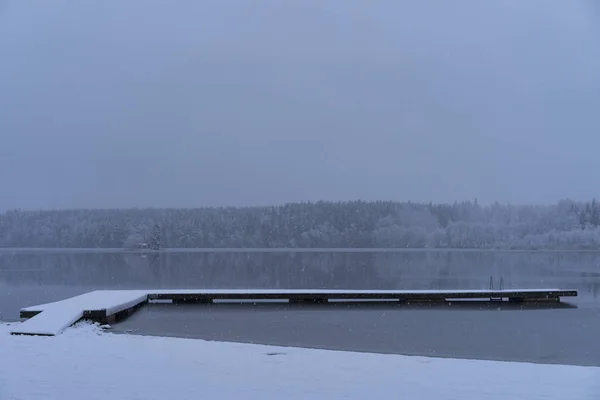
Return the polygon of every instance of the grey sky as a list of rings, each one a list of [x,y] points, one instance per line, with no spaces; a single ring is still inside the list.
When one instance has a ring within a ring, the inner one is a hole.
[[[583,199],[599,196],[600,146],[600,8],[595,2],[531,0],[459,1],[272,0],[106,1],[0,1],[0,208],[28,208],[237,205],[278,203],[303,200],[380,199],[450,201],[477,198],[484,202],[549,203],[564,197]]]

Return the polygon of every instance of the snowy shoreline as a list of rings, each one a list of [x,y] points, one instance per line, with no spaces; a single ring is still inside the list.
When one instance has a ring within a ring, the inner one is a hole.
[[[600,397],[600,368],[508,362],[450,359],[306,349],[173,338],[119,335],[102,332],[96,325],[81,324],[54,338],[17,336],[10,336],[10,330],[19,324],[0,324],[0,399],[80,399],[85,392],[85,399],[162,399],[170,397],[184,399],[210,396],[221,399],[256,398],[275,399],[337,398],[354,399],[413,396],[422,399],[454,398],[459,399],[596,399]]]

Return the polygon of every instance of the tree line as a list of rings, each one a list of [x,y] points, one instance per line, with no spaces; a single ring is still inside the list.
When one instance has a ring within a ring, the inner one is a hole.
[[[179,209],[165,208],[131,209],[85,209],[28,211],[10,210],[0,214],[0,247],[121,248],[143,245],[152,248],[276,248],[419,248],[504,249],[600,249],[600,208],[595,199],[588,202],[562,200],[552,205],[516,205],[495,203],[481,206],[476,200],[444,204],[382,201],[310,202],[264,207],[240,207]]]

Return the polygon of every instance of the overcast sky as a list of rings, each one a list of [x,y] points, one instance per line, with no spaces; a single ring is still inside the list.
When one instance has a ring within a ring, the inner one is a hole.
[[[553,0],[439,1],[316,0],[52,1],[0,0],[0,209],[21,208],[241,205],[270,204],[306,200],[382,199],[387,200],[450,201],[477,198],[482,202],[552,203],[561,198],[587,199],[600,195],[600,6],[595,2]]]

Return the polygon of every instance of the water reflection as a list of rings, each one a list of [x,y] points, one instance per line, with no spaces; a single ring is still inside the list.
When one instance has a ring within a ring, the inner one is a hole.
[[[496,283],[502,278],[505,288],[535,287],[560,287],[580,290],[580,298],[597,301],[600,288],[600,254],[592,252],[560,252],[556,253],[518,252],[375,252],[349,253],[324,251],[316,253],[294,252],[213,253],[181,252],[144,254],[123,252],[31,253],[0,253],[0,315],[14,315],[18,308],[41,301],[51,301],[95,289],[153,288],[298,288],[363,289],[487,289],[493,276]]]

